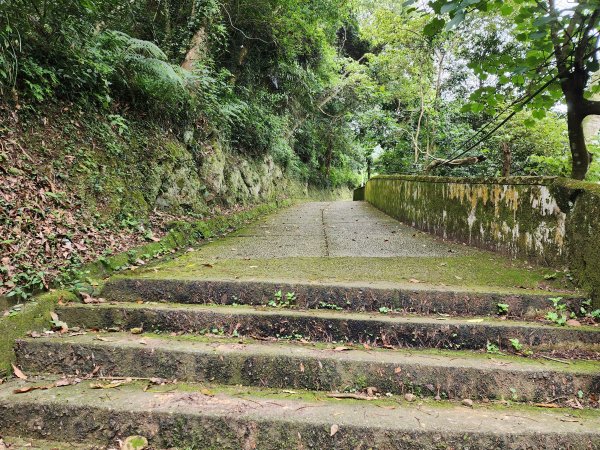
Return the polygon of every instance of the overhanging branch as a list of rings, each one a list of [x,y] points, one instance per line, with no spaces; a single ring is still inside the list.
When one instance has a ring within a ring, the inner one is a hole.
[[[445,165],[450,167],[467,166],[477,164],[486,160],[486,156],[482,155],[470,157],[460,159],[448,160],[440,159],[436,159],[429,164],[425,169],[425,173],[429,173],[434,169],[439,166]]]

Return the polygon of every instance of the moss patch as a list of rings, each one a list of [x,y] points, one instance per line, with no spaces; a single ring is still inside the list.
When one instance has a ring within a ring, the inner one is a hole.
[[[44,440],[20,438],[8,436],[3,436],[3,440],[9,449],[47,450],[87,450],[100,448],[96,443],[89,443],[61,442]]]
[[[170,225],[170,229],[166,236],[158,242],[154,242],[143,246],[137,247],[110,257],[103,258],[85,266],[84,270],[90,278],[95,279],[105,278],[114,272],[132,265],[136,265],[136,261],[146,261],[170,253],[175,250],[196,245],[203,240],[213,238],[243,226],[263,215],[282,207],[289,206],[292,201],[284,200],[264,204],[245,211],[225,216],[221,215],[204,221],[188,222],[176,222]]]
[[[0,317],[0,352],[0,377],[11,372],[11,364],[14,360],[13,346],[16,339],[23,337],[29,331],[40,331],[50,328],[50,317],[49,313],[53,310],[59,300],[71,301],[76,299],[74,295],[65,291],[55,291],[38,296],[32,301],[25,304],[20,311],[17,311],[12,315],[5,317]]]
[[[550,292],[562,291],[568,294],[574,293],[565,279],[546,280],[549,269],[533,267],[522,261],[508,259],[489,253],[479,253],[467,256],[457,256],[446,258],[417,257],[381,258],[338,257],[332,258],[305,257],[266,259],[217,259],[221,247],[228,244],[224,241],[211,244],[199,252],[192,253],[160,265],[156,269],[139,271],[134,275],[146,278],[194,280],[199,279],[278,280],[328,282],[376,282],[411,286],[417,289],[429,287],[462,289],[485,292],[512,292],[554,295]]]

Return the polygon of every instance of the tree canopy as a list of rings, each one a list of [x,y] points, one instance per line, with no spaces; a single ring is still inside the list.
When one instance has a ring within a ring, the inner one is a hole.
[[[562,99],[566,103],[569,140],[572,157],[572,178],[585,179],[593,155],[587,151],[582,122],[589,115],[600,115],[600,101],[593,100],[594,94],[600,93],[600,84],[593,82],[592,76],[600,67],[599,59],[600,45],[600,3],[596,0],[586,0],[574,2],[540,1],[458,1],[433,0],[428,3],[435,15],[428,24],[425,33],[431,36],[437,35],[443,31],[460,33],[462,24],[472,15],[479,13],[485,20],[504,24],[503,40],[515,49],[511,52],[498,52],[487,55],[485,59],[472,61],[470,66],[480,79],[489,82],[472,93],[471,109],[476,112],[485,109],[491,115],[499,114],[499,106],[509,101],[519,110],[525,107],[532,111],[532,119],[541,119]]]
[[[114,0],[16,0],[0,3],[0,93],[4,103],[35,109],[52,102],[71,101],[118,115],[132,114],[170,126],[183,137],[191,134],[201,143],[216,136],[236,151],[251,156],[271,154],[291,175],[322,186],[356,185],[363,181],[367,162],[373,160],[374,171],[466,175],[565,175],[597,181],[600,171],[592,155],[598,148],[597,128],[586,138],[581,124],[587,116],[600,114],[598,64],[600,6],[598,1],[511,0],[417,1],[323,0],[304,2],[296,0],[135,0],[127,3]]]

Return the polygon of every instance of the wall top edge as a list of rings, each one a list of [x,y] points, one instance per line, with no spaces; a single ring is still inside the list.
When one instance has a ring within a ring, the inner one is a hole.
[[[495,184],[518,185],[549,185],[554,183],[561,178],[555,177],[534,176],[528,177],[459,177],[435,176],[412,175],[395,174],[391,175],[377,175],[370,180],[398,180],[437,183],[455,183],[459,184],[463,183],[476,184]]]
[[[446,177],[438,176],[406,175],[399,174],[395,175],[377,175],[369,181],[382,181],[393,180],[448,184],[467,184],[508,185],[518,186],[519,185],[531,185],[552,186],[573,191],[584,191],[595,196],[600,196],[600,183],[581,181],[559,177],[539,176],[507,177]]]

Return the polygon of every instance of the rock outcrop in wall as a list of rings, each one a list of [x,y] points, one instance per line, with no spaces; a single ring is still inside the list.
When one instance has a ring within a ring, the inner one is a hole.
[[[370,180],[366,185],[365,199],[381,210],[401,221],[422,230],[453,240],[554,266],[568,266],[584,286],[592,290],[596,297],[600,299],[600,185],[550,177],[483,178],[463,178],[404,176],[393,176],[379,176]]]

